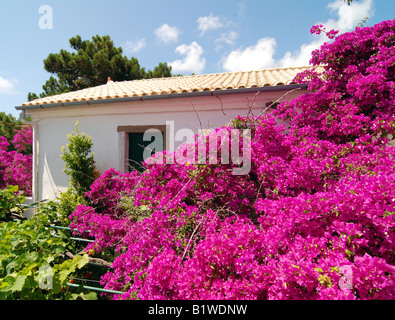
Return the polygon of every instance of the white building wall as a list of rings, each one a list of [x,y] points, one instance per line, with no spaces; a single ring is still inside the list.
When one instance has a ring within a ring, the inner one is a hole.
[[[238,115],[247,116],[250,106],[255,116],[266,110],[265,103],[280,98],[286,93],[277,91],[254,94],[242,94],[224,95],[219,98],[212,96],[172,99],[109,103],[33,109],[27,111],[32,116],[34,127],[34,156],[33,199],[35,201],[54,198],[67,189],[69,182],[64,172],[64,163],[61,157],[61,148],[68,143],[67,135],[74,131],[76,121],[78,121],[80,130],[91,136],[93,143],[93,150],[97,168],[101,173],[112,168],[123,171],[122,158],[124,154],[124,143],[117,130],[118,126],[149,125],[165,125],[167,121],[174,121],[175,133],[180,129],[188,128],[196,132],[201,126],[205,129],[219,127],[226,124]],[[286,95],[283,99],[289,100],[301,94],[303,90]]]

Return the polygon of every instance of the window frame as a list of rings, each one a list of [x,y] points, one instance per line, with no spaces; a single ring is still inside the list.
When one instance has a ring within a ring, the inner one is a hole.
[[[163,142],[163,149],[166,150],[168,145],[169,145],[168,141],[167,132],[167,125],[123,125],[117,127],[117,129],[119,140],[119,169],[125,173],[129,172],[129,133],[145,133],[147,130],[154,129],[161,131],[163,134],[164,141]]]

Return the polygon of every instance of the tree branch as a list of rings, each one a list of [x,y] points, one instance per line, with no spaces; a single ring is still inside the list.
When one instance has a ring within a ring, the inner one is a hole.
[[[27,218],[23,216],[12,212],[7,212],[4,217],[0,218],[0,221],[5,222],[11,221],[14,220],[27,220]]]
[[[108,268],[111,268],[112,263],[109,262],[101,259],[99,258],[95,258],[89,257],[89,263],[91,263],[100,266]],[[72,252],[66,251],[65,254],[68,258],[72,259],[76,256],[71,253]]]

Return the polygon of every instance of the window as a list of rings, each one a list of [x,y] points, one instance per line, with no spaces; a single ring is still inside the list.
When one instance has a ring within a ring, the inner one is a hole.
[[[166,126],[151,125],[153,126],[122,126],[118,127],[118,132],[120,133],[121,143],[121,159],[122,163],[121,166],[125,172],[129,172],[133,170],[144,171],[143,161],[152,155],[156,152],[162,152],[165,148],[165,144]]]

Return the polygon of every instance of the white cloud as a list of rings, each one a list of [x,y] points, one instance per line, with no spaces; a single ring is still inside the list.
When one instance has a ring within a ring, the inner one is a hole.
[[[10,94],[15,93],[15,89],[14,82],[6,79],[0,76],[0,93],[5,94]]]
[[[255,45],[242,49],[234,50],[224,59],[223,64],[223,68],[227,71],[252,70],[256,69],[269,68],[274,66],[275,62],[273,56],[275,51],[276,45],[276,40],[273,38],[263,38],[259,39]]]
[[[166,44],[172,42],[177,42],[181,31],[175,27],[172,27],[167,24],[163,24],[163,25],[155,30],[154,33],[160,40]]]
[[[216,50],[217,52],[223,48],[223,44],[231,45],[232,46],[236,44],[236,41],[239,36],[239,34],[238,33],[234,31],[230,31],[230,32],[221,33],[220,37],[214,41],[217,43],[217,44],[215,48],[215,52]]]
[[[134,41],[127,41],[125,45],[125,52],[128,53],[134,53],[138,52],[143,48],[145,47],[146,43],[146,42],[145,38],[142,38],[142,39]]]
[[[239,2],[241,3],[238,3],[239,10],[238,12],[238,16],[244,18],[246,16],[247,6],[244,2]]]
[[[203,51],[202,47],[194,41],[189,45],[185,44],[181,45],[176,48],[175,53],[176,53],[185,57],[181,60],[176,60],[168,64],[172,66],[172,71],[176,73],[179,72],[186,72],[201,73],[205,67],[206,63],[206,58],[202,57]]]
[[[257,41],[256,45],[251,46],[244,49],[233,50],[228,56],[222,58],[222,66],[224,70],[229,71],[249,70],[262,68],[279,67],[302,66],[309,65],[312,51],[319,48],[324,42],[328,40],[324,34],[312,36],[312,41],[302,44],[299,49],[292,52],[286,52],[282,58],[275,60],[274,57],[276,42],[275,38],[262,38]],[[327,5],[329,10],[337,14],[337,20],[330,19],[325,22],[318,22],[314,24],[322,24],[328,31],[332,29],[338,30],[342,33],[350,31],[365,17],[373,15],[373,0],[367,0],[353,1],[350,7],[343,0],[335,0]]]
[[[337,21],[331,20],[327,21],[324,25],[328,30],[333,29],[339,30],[341,34],[342,33],[350,30],[356,27],[356,26],[364,17],[373,15],[373,0],[362,0],[358,1],[353,1],[351,5],[349,6],[342,1],[335,1],[328,4],[328,8],[329,8],[331,12],[337,11],[339,18]]]
[[[325,22],[319,22],[315,24],[322,24],[328,32],[332,29],[338,30],[340,34],[346,32],[350,31],[355,28],[360,21],[367,16],[371,16],[373,13],[373,0],[367,0],[353,1],[349,7],[344,1],[336,0],[327,5],[331,12],[336,12],[338,17],[337,20],[330,19]],[[288,51],[279,62],[279,66],[284,67],[309,65],[309,61],[311,58],[311,52],[319,48],[323,43],[328,41],[328,40],[324,33],[318,36],[314,34],[313,39],[310,43],[302,44],[299,50],[292,53]]]
[[[221,33],[220,37],[215,41],[221,43],[221,42],[225,43],[229,45],[233,45],[235,44],[237,39],[239,36],[239,34],[238,33],[234,31],[230,31],[230,32]]]
[[[320,37],[320,39],[307,44],[302,44],[300,48],[294,52],[291,53],[290,51],[286,52],[284,56],[276,64],[277,66],[282,67],[304,66],[308,66],[312,51],[317,49],[327,40]]]
[[[224,27],[224,25],[221,21],[219,17],[213,15],[211,12],[209,16],[199,17],[197,21],[198,25],[198,28],[201,32],[200,36],[210,30],[215,30]]]

